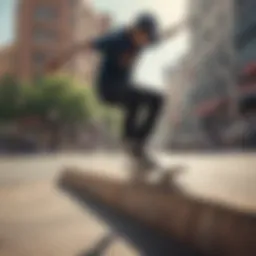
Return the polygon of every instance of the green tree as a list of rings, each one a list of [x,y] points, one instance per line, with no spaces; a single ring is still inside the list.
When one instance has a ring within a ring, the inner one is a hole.
[[[35,115],[40,117],[46,120],[50,120],[54,119],[55,121],[64,122],[78,122],[83,121],[89,118],[89,109],[86,102],[86,92],[80,87],[73,83],[72,80],[64,77],[48,77],[39,80],[32,85],[28,85],[24,87],[23,92],[25,100],[24,115]]]
[[[3,121],[7,121],[12,120],[20,116],[22,109],[23,100],[22,93],[22,88],[20,84],[13,77],[9,76],[4,76],[0,81],[0,120]]]
[[[97,123],[107,128],[112,132],[117,133],[120,125],[120,114],[117,110],[104,105],[95,97],[94,88],[89,85],[82,85],[70,77],[60,76],[56,76],[52,77],[44,77],[30,84],[21,84],[11,77],[6,77],[0,80],[0,120],[4,121],[8,121],[26,117],[37,117],[46,122],[62,125],[69,124],[77,125],[75,124]]]

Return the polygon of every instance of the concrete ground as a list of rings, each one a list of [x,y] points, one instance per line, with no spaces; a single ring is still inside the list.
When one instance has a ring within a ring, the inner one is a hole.
[[[89,172],[94,172],[100,175],[107,175],[120,178],[126,178],[129,174],[125,169],[125,161],[121,155],[100,153],[88,155],[67,154],[14,157],[6,157],[0,159],[0,256],[33,256],[60,255],[74,256],[97,255],[123,255],[149,255],[146,244],[151,244],[151,251],[159,249],[159,244],[164,243],[164,238],[150,231],[145,232],[144,227],[139,227],[135,224],[132,233],[141,232],[141,236],[149,235],[144,242],[132,239],[130,233],[129,239],[124,235],[117,235],[112,239],[111,235],[115,226],[113,222],[109,223],[102,214],[94,214],[100,212],[100,206],[94,207],[90,205],[79,205],[64,193],[56,188],[55,182],[64,166],[79,166]],[[183,155],[168,156],[161,153],[159,157],[165,165],[180,164],[184,165],[186,172],[179,177],[178,182],[187,192],[203,199],[217,201],[250,212],[256,212],[256,154],[246,154],[236,153],[230,154]],[[93,250],[95,245],[99,247],[102,242],[107,244],[105,254],[96,254]],[[132,224],[128,221],[116,218],[114,223],[123,223],[131,229]],[[127,235],[127,230],[122,232]],[[178,253],[174,255],[186,255]]]

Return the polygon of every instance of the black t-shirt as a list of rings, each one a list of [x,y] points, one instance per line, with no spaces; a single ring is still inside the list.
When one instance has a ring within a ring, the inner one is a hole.
[[[98,89],[103,92],[109,92],[122,89],[123,87],[128,86],[133,65],[137,56],[138,56],[142,49],[141,49],[133,44],[130,38],[129,32],[125,29],[109,34],[93,41],[93,48],[99,51],[102,55],[102,61],[98,71],[97,81],[96,82]]]

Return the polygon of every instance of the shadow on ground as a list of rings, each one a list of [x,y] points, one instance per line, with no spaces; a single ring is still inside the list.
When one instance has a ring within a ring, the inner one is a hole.
[[[93,246],[90,250],[82,253],[77,256],[99,256],[103,255],[108,248],[115,239],[115,235],[113,234],[108,234],[104,236],[103,236],[97,244]]]
[[[74,189],[68,188],[64,189],[73,195],[82,205],[84,204],[90,208],[97,216],[102,219],[113,229],[115,233],[122,237],[132,245],[139,251],[141,256],[202,256],[197,253],[171,239],[167,236],[163,234],[157,232],[136,221],[133,219],[118,212],[103,204],[93,197],[91,195],[83,193],[83,195]],[[89,251],[83,252],[76,256],[101,256],[114,239],[113,235],[108,235],[110,236],[105,237],[93,248]]]

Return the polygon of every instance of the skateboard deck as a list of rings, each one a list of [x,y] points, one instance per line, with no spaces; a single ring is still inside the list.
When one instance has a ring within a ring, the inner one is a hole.
[[[158,186],[166,188],[170,188],[176,186],[175,182],[175,178],[179,175],[184,171],[184,167],[175,165],[171,166],[165,167],[158,165],[155,166],[155,167],[148,170],[136,168],[132,170],[131,181],[137,183],[148,183],[152,185]]]

